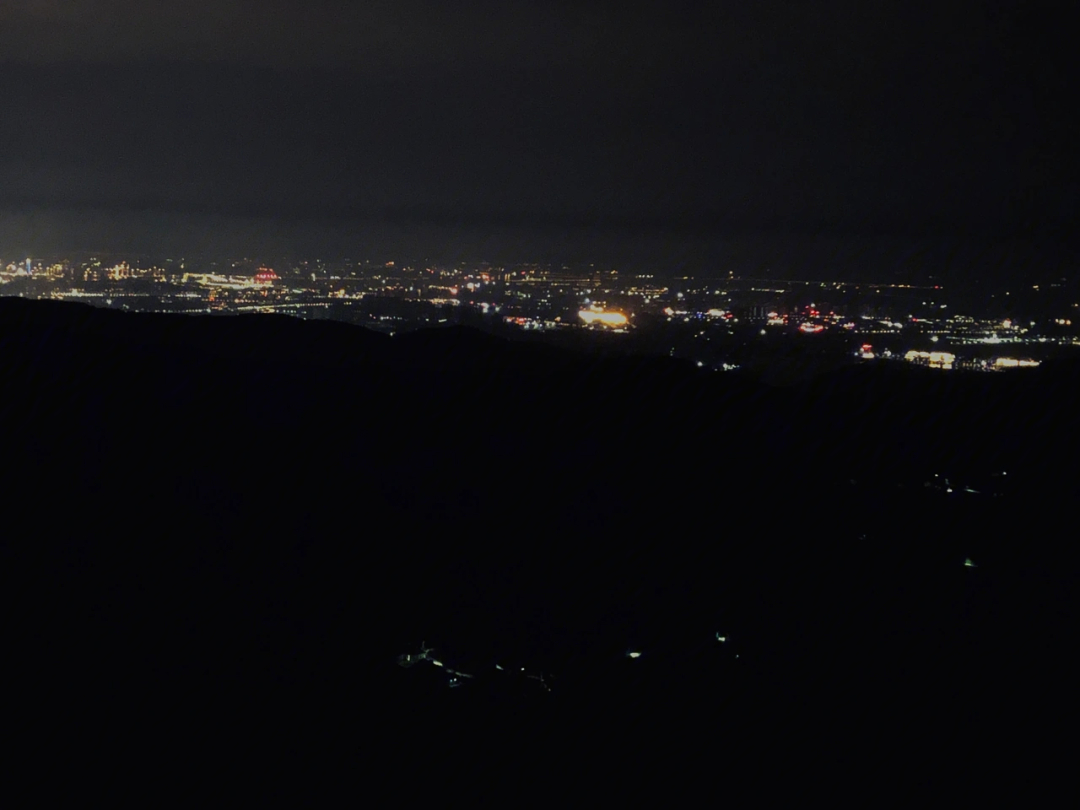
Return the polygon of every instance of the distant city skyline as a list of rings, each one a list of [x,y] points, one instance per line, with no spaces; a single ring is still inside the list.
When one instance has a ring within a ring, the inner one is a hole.
[[[354,260],[271,260],[267,257],[117,256],[19,258],[0,262],[0,295],[79,303],[127,311],[199,315],[273,314],[302,319],[333,320],[391,335],[451,325],[467,326],[505,338],[535,340],[568,347],[607,349],[630,355],[675,358],[705,371],[747,373],[782,384],[830,368],[860,363],[903,362],[945,371],[998,371],[1038,366],[1043,360],[1077,352],[1080,339],[1080,284],[1060,279],[1015,287],[984,283],[978,293],[934,279],[885,280],[880,277],[795,279],[782,272],[688,274],[683,271],[641,273],[607,264],[429,262]]]
[[[125,257],[213,256],[369,261],[425,262],[450,265],[459,262],[508,265],[535,262],[583,266],[594,264],[627,271],[708,276],[733,272],[746,276],[757,274],[805,280],[822,278],[887,283],[917,283],[934,278],[956,287],[1047,281],[1080,276],[1080,251],[1059,240],[1028,241],[978,234],[888,238],[819,234],[772,236],[760,234],[712,241],[687,235],[627,234],[613,246],[609,242],[611,231],[545,237],[523,232],[491,231],[480,237],[465,231],[394,227],[384,224],[363,228],[334,228],[249,219],[187,218],[181,228],[168,217],[139,214],[80,213],[68,211],[0,216],[0,256],[9,261],[18,254],[60,256],[101,254]]]

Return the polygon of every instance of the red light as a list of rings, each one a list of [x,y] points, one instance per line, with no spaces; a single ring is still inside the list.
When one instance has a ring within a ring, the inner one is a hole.
[[[873,347],[869,344],[863,344],[861,348],[863,349],[861,350],[867,351],[871,349]]]

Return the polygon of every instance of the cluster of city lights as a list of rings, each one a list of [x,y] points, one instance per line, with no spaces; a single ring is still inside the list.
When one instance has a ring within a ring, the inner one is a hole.
[[[994,366],[998,368],[1010,368],[1035,367],[1039,365],[1039,361],[1002,357],[997,357],[994,362]]]
[[[417,664],[426,663],[436,668],[446,675],[448,688],[456,688],[462,686],[466,680],[473,681],[478,680],[478,673],[467,673],[450,666],[440,658],[436,657],[434,649],[421,642],[419,652],[399,655],[397,659],[398,666],[409,668]],[[530,680],[537,681],[545,691],[552,691],[544,672],[530,672],[524,667],[505,667],[501,664],[497,663],[491,668],[495,671],[513,673]],[[632,660],[641,659],[646,653],[640,648],[628,648],[625,654],[626,658]],[[712,639],[718,644],[727,644],[728,636],[721,632],[716,632]],[[734,653],[734,659],[740,658],[740,654]]]
[[[606,311],[596,305],[594,305],[586,309],[579,311],[578,316],[587,325],[598,324],[609,327],[623,327],[628,323],[628,319],[626,315],[620,312]]]
[[[926,361],[931,368],[952,369],[955,361],[955,355],[948,352],[930,352],[911,350],[905,354],[905,360],[912,362],[917,362]]]

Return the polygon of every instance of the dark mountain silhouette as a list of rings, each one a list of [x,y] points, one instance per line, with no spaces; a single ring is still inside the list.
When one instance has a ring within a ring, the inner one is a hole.
[[[351,326],[267,316],[199,317],[130,314],[51,302],[4,299],[0,301],[0,478],[7,673],[37,717],[201,735],[207,743],[331,751],[339,744],[370,759],[469,757],[451,737],[491,734],[482,751],[517,769],[539,750],[692,753],[700,731],[722,729],[746,762],[765,744],[770,757],[870,757],[917,730],[923,750],[987,751],[1067,698],[1077,555],[1072,537],[1078,434],[1071,426],[1080,391],[1080,367],[1065,361],[1014,374],[970,375],[887,365],[831,373],[783,390],[671,361],[599,357],[513,342],[459,327],[386,337]],[[422,639],[470,679],[453,687],[434,665],[395,666],[397,655],[418,650]],[[494,741],[517,733],[516,753]]]

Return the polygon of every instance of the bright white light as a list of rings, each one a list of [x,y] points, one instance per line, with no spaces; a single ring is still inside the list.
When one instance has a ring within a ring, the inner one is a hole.
[[[701,361],[697,361],[697,367],[703,367],[704,365],[705,364]]]
[[[442,662],[434,659],[431,659],[433,665],[440,667],[443,667],[444,665]]]
[[[726,636],[721,636],[718,632],[716,636],[718,642],[722,643],[726,642]]]
[[[641,652],[634,651],[627,654],[629,655],[627,656],[633,659],[639,658],[641,656]]]

